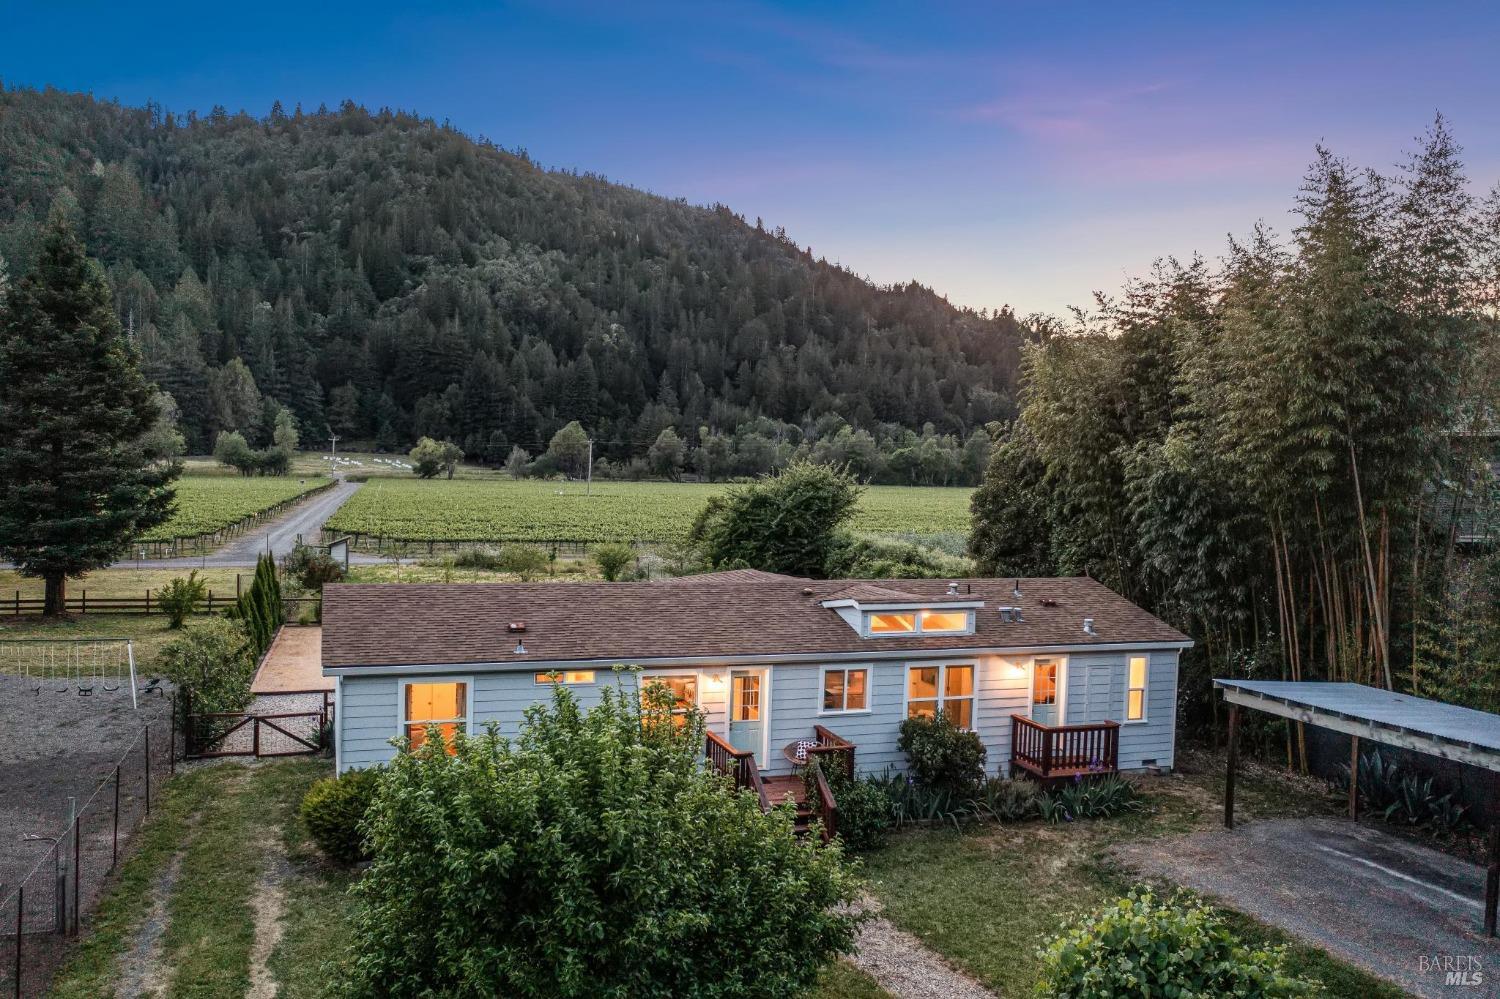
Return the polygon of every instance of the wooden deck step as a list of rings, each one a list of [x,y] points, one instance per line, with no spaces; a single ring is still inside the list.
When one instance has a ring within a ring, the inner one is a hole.
[[[800,835],[806,832],[812,820],[813,810],[807,799],[805,784],[800,776],[779,776],[763,778],[768,801],[774,806],[790,798],[796,805],[795,831]]]

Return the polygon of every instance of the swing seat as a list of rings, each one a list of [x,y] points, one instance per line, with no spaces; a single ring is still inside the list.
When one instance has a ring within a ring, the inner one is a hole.
[[[78,688],[78,696],[92,696],[93,690],[92,685],[86,686],[80,685]]]

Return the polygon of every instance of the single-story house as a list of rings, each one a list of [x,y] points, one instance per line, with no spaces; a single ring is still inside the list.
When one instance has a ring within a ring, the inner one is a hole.
[[[811,580],[747,569],[648,582],[500,584],[344,584],[324,588],[322,668],[335,684],[335,748],[339,772],[389,761],[398,735],[420,740],[430,724],[477,731],[493,721],[504,736],[518,733],[525,708],[549,697],[552,683],[567,683],[584,707],[597,702],[604,685],[660,681],[706,717],[709,758],[738,761],[748,784],[792,775],[813,745],[844,752],[847,765],[866,773],[906,767],[896,739],[903,718],[942,712],[983,739],[992,775],[1022,770],[1046,780],[1099,770],[1170,769],[1173,764],[1179,655],[1190,639],[1105,586],[1088,578],[917,580]]]

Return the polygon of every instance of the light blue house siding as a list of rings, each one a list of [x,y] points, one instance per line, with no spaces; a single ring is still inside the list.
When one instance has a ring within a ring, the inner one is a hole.
[[[535,670],[498,672],[472,672],[391,676],[339,677],[336,717],[340,733],[338,759],[339,771],[385,763],[396,753],[391,741],[399,734],[402,721],[400,695],[402,679],[431,682],[460,680],[472,684],[471,704],[474,731],[481,731],[486,724],[496,722],[500,735],[513,737],[519,734],[527,706],[550,700],[551,686],[536,683]],[[632,673],[598,669],[593,684],[570,684],[569,689],[585,710],[598,704],[605,686],[616,685],[632,694],[637,688],[637,676]],[[724,698],[700,681],[700,706],[710,727],[722,732],[725,725]],[[667,669],[647,671],[652,675],[693,674],[695,670]]]
[[[787,774],[793,770],[783,751],[788,744],[813,737],[818,723],[857,745],[856,763],[863,774],[905,769],[905,758],[897,747],[900,722],[906,715],[907,668],[917,663],[970,663],[976,665],[976,728],[987,749],[987,772],[1000,775],[1009,773],[1012,714],[1030,715],[1033,659],[1032,655],[994,655],[923,660],[838,662],[837,666],[870,669],[870,700],[866,712],[822,713],[822,664],[780,664],[770,667],[768,736],[764,767],[769,774]],[[1065,718],[1068,723],[1120,720],[1119,767],[1126,770],[1173,764],[1178,652],[1170,649],[1144,652],[1081,652],[1062,657]],[[338,763],[340,770],[385,763],[396,752],[391,744],[401,725],[399,676],[340,676],[337,691]],[[471,669],[409,677],[415,680],[466,680],[472,684],[472,723],[475,730],[494,721],[503,735],[517,735],[527,706],[548,699],[551,688],[535,683],[535,671],[486,671]],[[698,702],[711,732],[728,735],[729,667],[644,669],[645,675],[697,675]],[[1145,721],[1124,721],[1129,655],[1146,655],[1149,661]],[[570,686],[583,707],[597,705],[604,684],[618,684],[633,693],[637,676],[598,669],[595,683]]]

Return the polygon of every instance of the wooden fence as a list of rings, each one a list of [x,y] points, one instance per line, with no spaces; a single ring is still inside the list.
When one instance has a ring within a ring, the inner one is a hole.
[[[158,596],[148,588],[141,597],[89,597],[87,589],[82,589],[79,596],[65,599],[65,613],[128,614],[164,614]],[[45,599],[40,597],[24,597],[18,589],[13,596],[0,597],[0,615],[41,615],[45,608]],[[192,614],[211,614],[228,610],[236,601],[239,596],[217,595],[210,589],[205,598],[194,606]],[[321,596],[284,596],[283,600],[288,618],[295,620],[304,606],[320,604]]]

